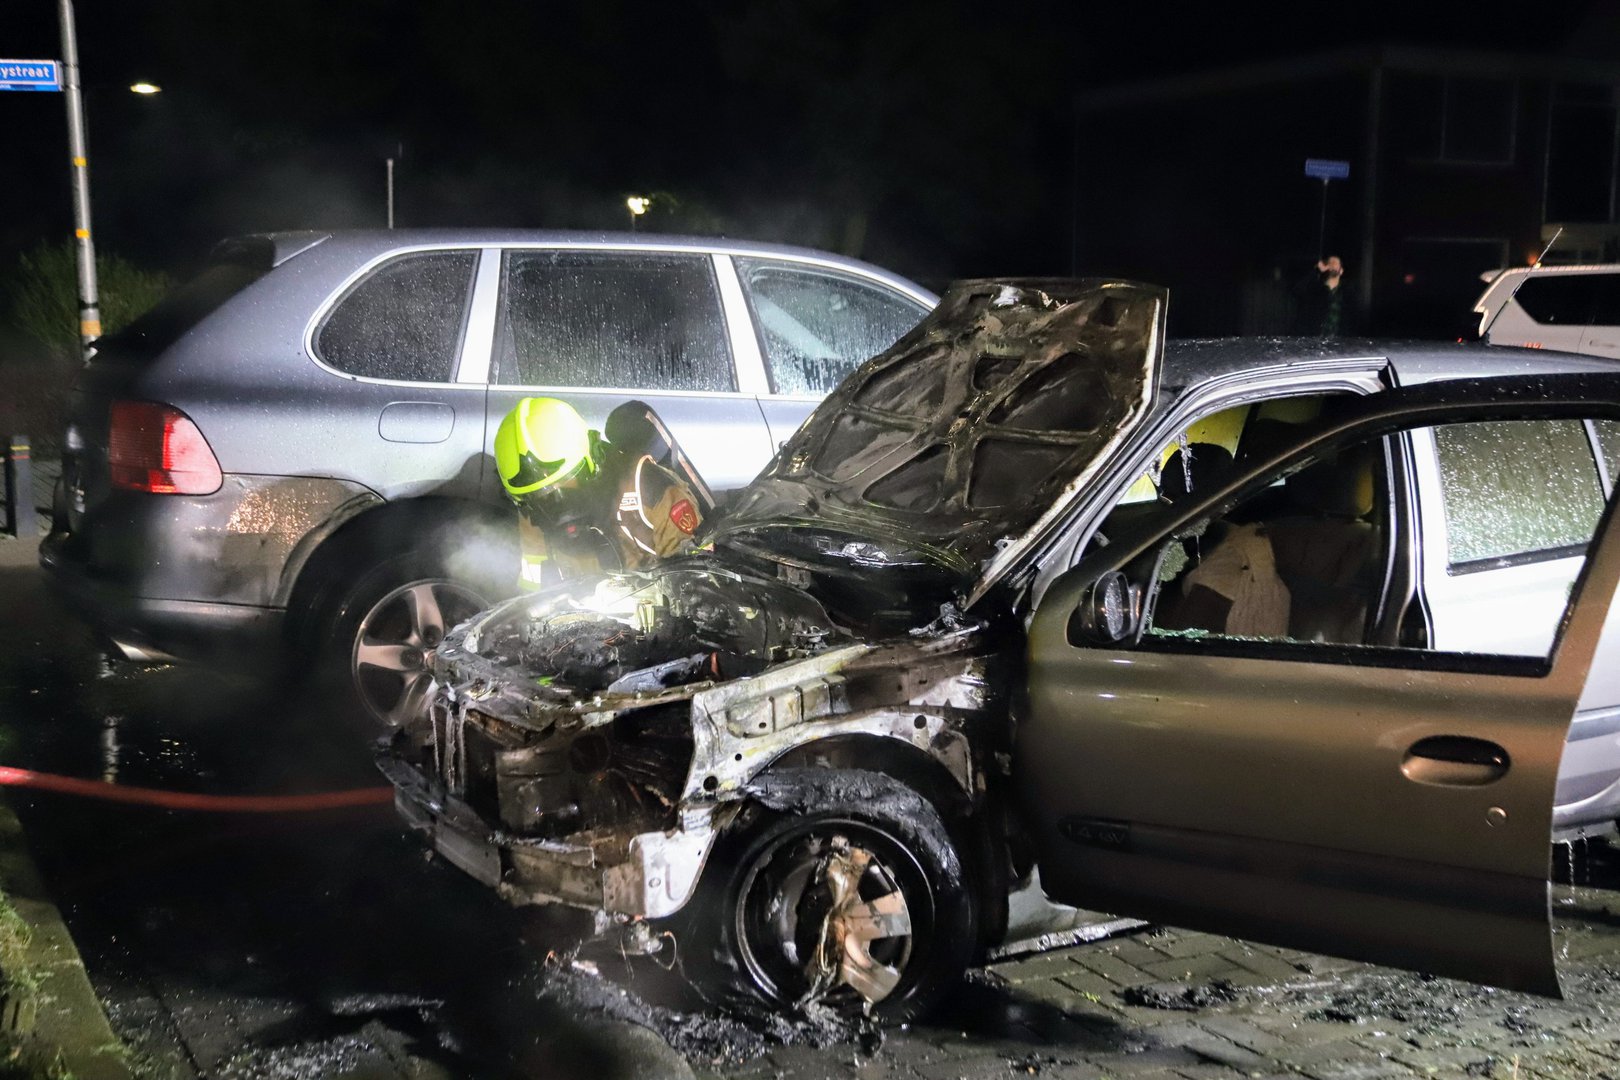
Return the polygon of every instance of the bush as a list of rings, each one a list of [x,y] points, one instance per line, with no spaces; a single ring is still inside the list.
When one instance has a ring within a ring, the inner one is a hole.
[[[79,365],[77,274],[73,243],[42,244],[21,254],[13,267],[0,278],[0,309],[5,314],[0,323],[0,435],[28,434],[39,457],[58,454],[69,390]],[[154,305],[172,286],[167,274],[143,270],[115,254],[99,254],[96,259],[103,332],[111,335]]]

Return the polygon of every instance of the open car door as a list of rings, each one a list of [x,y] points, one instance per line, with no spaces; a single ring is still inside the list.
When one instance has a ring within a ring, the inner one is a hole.
[[[1384,435],[1436,423],[1501,421],[1515,394],[1499,395],[1492,413],[1460,383],[1447,388],[1393,392],[1354,409],[1192,508],[1088,557],[1048,589],[1030,623],[1028,699],[1015,747],[1015,782],[1038,848],[1042,885],[1062,902],[1282,945],[1556,996],[1559,991],[1549,929],[1548,884],[1551,815],[1560,756],[1620,575],[1620,537],[1613,500],[1597,522],[1586,562],[1547,656],[1494,656],[1341,641],[1303,640],[1285,633],[1146,632],[1156,593],[1178,587],[1161,555],[1200,521],[1218,521],[1256,496],[1277,496],[1305,461],[1325,461],[1354,446],[1397,456],[1402,440]],[[1548,389],[1518,389],[1519,416],[1614,416],[1616,382]],[[1413,523],[1393,512],[1364,526],[1387,531],[1381,554],[1420,542]],[[1400,469],[1388,469],[1378,481],[1391,507]],[[1228,529],[1267,544],[1266,524]],[[1544,391],[1551,400],[1523,404]]]

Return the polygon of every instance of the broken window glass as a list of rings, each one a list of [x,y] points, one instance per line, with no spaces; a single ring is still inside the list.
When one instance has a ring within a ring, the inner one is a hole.
[[[702,255],[534,250],[507,253],[503,294],[505,311],[498,344],[497,382],[504,385],[712,391],[735,391],[734,372],[711,261]]]
[[[1153,615],[1155,633],[1367,645],[1380,595],[1389,536],[1388,499],[1381,494],[1384,460],[1381,440],[1349,448],[1305,468],[1282,471],[1232,509],[1180,531],[1165,552],[1159,595]],[[1217,444],[1203,443],[1207,454],[1230,460],[1230,452]]]
[[[1521,420],[1448,425],[1434,429],[1439,460],[1447,530],[1448,556],[1451,565],[1536,553],[1582,548],[1590,541],[1604,506],[1596,465],[1583,424],[1577,420]]]
[[[325,319],[315,335],[314,350],[321,359],[341,371],[362,377],[420,382],[446,382],[451,380],[459,350],[477,253],[470,251],[432,251],[407,254],[383,263],[350,289]]]
[[[737,258],[736,263],[757,324],[772,388],[777,394],[824,395],[864,361],[890,347],[927,312],[922,305],[898,293],[833,272],[766,259]]]

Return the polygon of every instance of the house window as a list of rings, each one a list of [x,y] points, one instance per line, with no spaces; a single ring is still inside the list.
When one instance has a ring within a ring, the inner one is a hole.
[[[1558,222],[1606,222],[1614,219],[1614,204],[1617,113],[1613,88],[1606,86],[1567,84],[1555,87],[1549,122],[1546,187],[1546,220]]]
[[[1510,80],[1453,76],[1426,76],[1406,74],[1395,79],[1387,113],[1409,159],[1466,164],[1512,164],[1515,155],[1517,128],[1517,84]]]

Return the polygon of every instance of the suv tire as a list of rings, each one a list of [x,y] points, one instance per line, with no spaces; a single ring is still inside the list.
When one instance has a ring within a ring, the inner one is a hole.
[[[336,691],[343,711],[374,731],[397,727],[416,711],[426,707],[432,682],[428,669],[429,655],[450,628],[489,606],[497,596],[488,582],[474,583],[454,573],[443,559],[418,550],[395,554],[368,566],[340,557],[331,571],[335,578],[324,610],[316,614],[318,661],[325,682]]]

